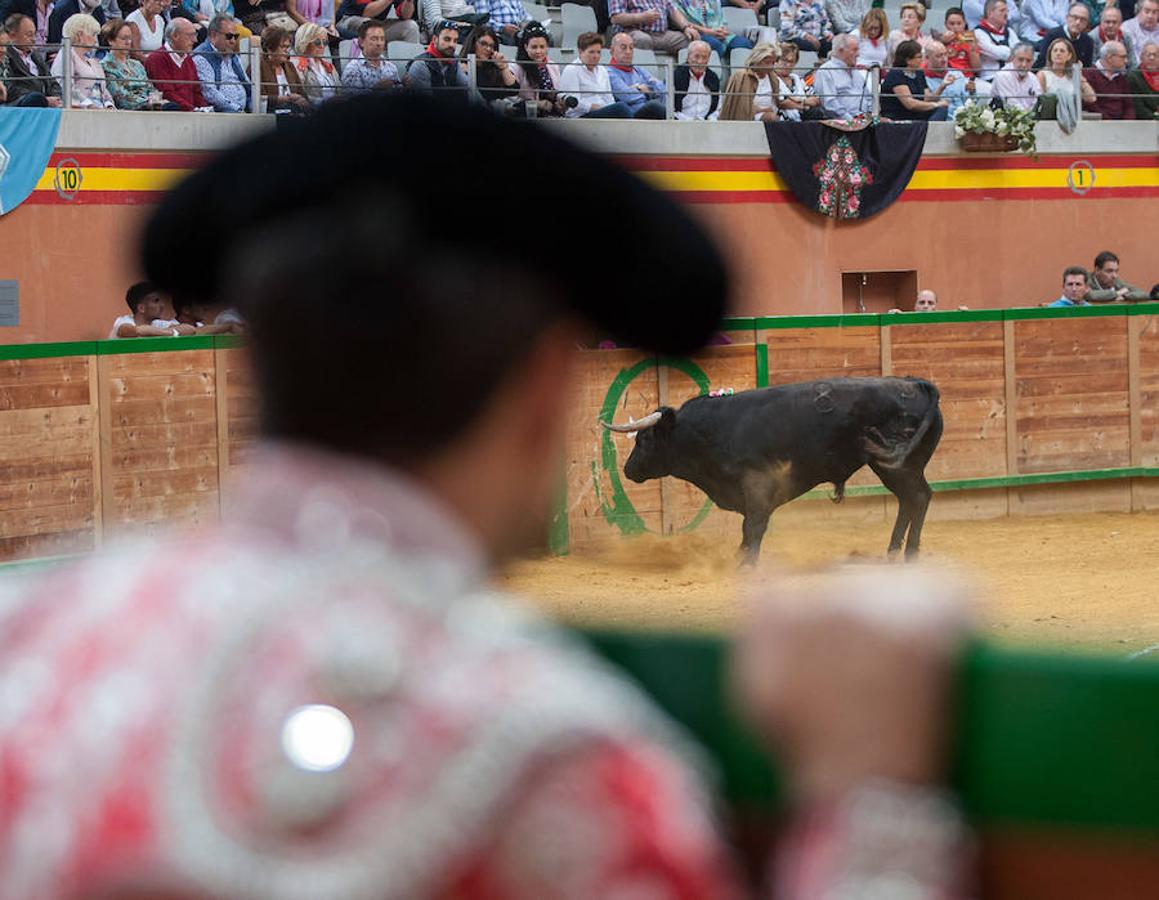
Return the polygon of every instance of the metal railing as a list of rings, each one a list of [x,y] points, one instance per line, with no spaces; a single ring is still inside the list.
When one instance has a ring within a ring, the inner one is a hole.
[[[263,88],[272,86],[261,81],[262,50],[255,40],[245,52],[244,60],[248,67],[248,99],[244,112],[254,115],[265,111]],[[676,114],[673,84],[677,65],[688,65],[669,58],[639,64],[636,68],[657,75],[664,84],[664,90],[652,99],[663,100],[666,119],[674,119]],[[33,49],[47,51],[55,49],[63,54],[59,79],[62,90],[61,105],[68,110],[75,107],[75,71],[72,41],[65,37],[59,45],[39,45]],[[870,115],[880,117],[882,76],[892,69],[875,65],[865,71],[864,88],[857,105]],[[466,77],[465,89],[474,95],[483,96],[494,88],[480,85],[479,74],[486,61],[472,54],[445,63],[460,66]],[[1075,122],[1091,121],[1082,112],[1083,68],[1074,65],[1071,71],[1071,80],[1080,111]],[[725,84],[730,68],[725,62],[708,65],[720,75],[721,88],[717,93],[719,105],[731,95]],[[406,70],[418,57],[410,56],[389,58],[383,55],[382,60],[396,65],[402,86],[408,81]],[[340,77],[324,89],[334,97],[362,91],[343,86]],[[1125,92],[1096,94],[1095,99],[1110,98],[1130,101],[1150,94]],[[850,97],[854,94],[826,94],[810,87],[807,96],[817,97],[823,104],[835,96]],[[323,57],[334,64],[337,73],[357,57]],[[806,77],[817,72],[820,61],[812,66],[795,67],[789,71]],[[586,93],[604,93],[579,90],[561,91],[558,87],[552,94],[581,97]],[[166,79],[165,84],[201,84],[200,80]],[[774,89],[774,109],[779,96],[786,95],[797,98],[783,89]],[[525,61],[505,60],[508,66],[514,67]],[[464,85],[432,90],[464,90]],[[7,78],[8,83],[17,83],[23,79],[19,76]],[[529,88],[518,82],[520,93],[526,94]],[[534,99],[541,99],[539,89],[531,90]],[[1026,98],[1037,97],[1042,91],[1027,93]],[[299,54],[286,54],[291,59],[302,59]],[[29,76],[29,80],[43,80],[44,76]],[[610,63],[597,63],[600,68],[610,68]],[[575,63],[553,63],[561,68]],[[989,95],[983,94],[977,99],[985,101]],[[960,70],[947,69],[962,77]]]

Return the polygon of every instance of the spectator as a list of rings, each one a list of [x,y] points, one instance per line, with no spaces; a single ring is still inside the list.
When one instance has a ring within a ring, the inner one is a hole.
[[[387,42],[398,41],[417,43],[421,40],[420,30],[415,19],[415,0],[342,0],[336,16],[339,35],[345,39],[355,38],[364,19],[374,19],[383,22]],[[388,19],[388,15],[393,10],[398,18]]]
[[[452,21],[444,21],[438,25],[427,50],[408,64],[405,83],[409,89],[422,94],[457,95],[466,96],[470,87],[468,77],[459,64],[456,55],[458,47],[459,32],[457,26]]]
[[[894,64],[881,85],[880,106],[882,117],[897,121],[916,120],[927,121],[945,121],[949,100],[934,96],[929,89],[922,70],[922,46],[916,41],[903,41],[894,51]]]
[[[825,0],[825,7],[833,33],[857,33],[862,22],[870,10],[870,0]]]
[[[934,312],[937,308],[937,294],[932,290],[926,289],[918,292],[915,302],[914,309],[915,312]]]
[[[1151,288],[1149,295],[1149,299],[1152,301],[1159,301],[1159,283],[1155,283]]]
[[[336,48],[341,39],[334,20],[335,4],[330,0],[286,0],[286,14],[296,23],[290,33],[292,37],[296,32],[298,27],[308,23],[318,25],[325,29],[331,48]]]
[[[1142,66],[1142,56],[1145,45],[1150,42],[1159,45],[1159,0],[1141,0],[1136,17],[1123,23],[1121,30],[1128,40],[1133,50],[1132,64],[1136,66]]]
[[[9,41],[4,50],[6,74],[5,79],[7,106],[24,107],[58,107],[62,105],[60,84],[54,78],[41,50],[34,47],[36,39],[36,23],[31,17],[18,13],[13,13],[5,20],[4,29]]]
[[[1018,43],[1012,49],[1009,61],[993,78],[991,84],[992,94],[1004,104],[1026,110],[1034,109],[1042,92],[1040,83],[1036,75],[1031,72],[1034,59],[1034,49],[1029,43]]]
[[[868,69],[875,65],[882,69],[886,68],[888,61],[888,42],[889,26],[885,11],[880,8],[872,8],[864,16],[858,29],[859,45],[858,66]]]
[[[934,97],[943,98],[948,101],[947,118],[952,119],[957,110],[969,101],[977,97],[977,84],[984,84],[948,67],[948,56],[945,46],[939,41],[931,41],[926,46],[924,53],[925,62],[923,69],[928,87]]]
[[[822,118],[824,114],[820,99],[814,95],[812,89],[795,69],[799,60],[800,49],[794,44],[785,42],[779,46],[779,56],[772,71],[777,80],[777,92],[776,103],[781,120],[796,121],[807,119]]]
[[[1064,26],[1070,0],[1024,0],[1021,5],[1022,20],[1018,31],[1023,40],[1037,45],[1041,43],[1050,31]]]
[[[239,36],[238,27],[235,19],[220,13],[210,20],[207,40],[193,51],[193,57],[204,98],[216,112],[245,112],[249,102],[251,86],[237,55]]]
[[[693,121],[700,120],[715,121],[719,118],[720,87],[719,75],[708,67],[711,57],[711,46],[705,41],[694,41],[689,45],[686,63],[677,67],[674,72],[674,87],[675,119]]]
[[[781,42],[793,42],[802,50],[815,52],[822,57],[829,55],[835,34],[827,12],[821,0],[781,0],[779,35]]]
[[[566,97],[559,93],[560,73],[559,66],[548,59],[549,38],[546,29],[537,23],[531,23],[522,30],[516,56],[515,76],[520,85],[519,96],[525,103],[534,104],[537,115],[547,117],[562,117],[568,105]]]
[[[480,25],[472,29],[463,56],[476,55],[476,85],[482,99],[491,105],[499,101],[507,101],[517,96],[519,91],[519,84],[513,67],[499,48],[499,36],[489,25]],[[602,47],[602,35],[598,35]],[[562,78],[566,79],[566,69]],[[599,54],[597,50],[596,57],[598,62]],[[588,35],[580,35],[581,39]]]
[[[1035,63],[1035,69],[1047,68],[1046,48],[1057,38],[1064,38],[1071,43],[1082,66],[1088,68],[1093,65],[1094,55],[1094,42],[1087,32],[1090,26],[1090,12],[1083,2],[1072,2],[1067,12],[1065,24],[1048,32],[1040,44],[1040,54]]]
[[[236,307],[220,300],[205,300],[187,301],[183,303],[178,299],[178,307],[197,322],[196,333],[205,334],[241,333],[246,330],[246,324]]]
[[[487,22],[495,31],[502,43],[513,46],[518,44],[520,35],[524,28],[533,21],[522,0],[475,0],[474,5],[476,14],[489,16]]]
[[[1135,302],[1149,300],[1148,292],[1135,287],[1120,278],[1120,261],[1116,254],[1111,251],[1102,251],[1095,257],[1094,266],[1087,279],[1089,290],[1086,298],[1089,302],[1098,303],[1120,301],[1128,301]]]
[[[613,95],[607,68],[599,63],[604,44],[603,35],[597,32],[585,32],[577,37],[578,58],[564,68],[560,77],[559,89],[566,95],[575,99],[575,106],[565,108],[565,115],[570,118],[632,118],[632,111],[627,104],[617,101]],[[690,46],[688,59],[692,59],[692,50]],[[693,47],[702,42],[693,42]]]
[[[779,91],[779,82],[774,72],[774,66],[778,59],[779,53],[776,46],[768,43],[758,43],[747,57],[744,68],[730,77],[720,115],[721,121],[756,121],[765,122],[774,121],[778,118],[777,98]]]
[[[130,312],[115,319],[108,339],[188,335],[194,333],[194,329],[187,325],[182,325],[175,320],[162,318],[165,310],[165,297],[151,282],[138,282],[128,289],[125,299]]]
[[[345,92],[353,94],[364,93],[374,89],[391,89],[401,86],[401,78],[395,65],[383,58],[386,48],[385,30],[378,20],[368,19],[359,27],[358,34],[359,57],[346,63],[341,75],[341,83]],[[492,46],[496,40],[491,36]],[[480,74],[484,71],[481,63]]]
[[[961,6],[966,17],[968,27],[975,30],[981,25],[981,20],[985,17],[984,0],[964,0]],[[1022,17],[1017,3],[1008,3],[1008,25],[1016,37],[1019,36]]]
[[[1018,43],[1014,32],[1008,25],[1008,5],[1006,0],[986,0],[984,16],[975,32],[981,63],[977,76],[983,80],[990,81],[1009,60],[1014,46]]]
[[[47,45],[60,45],[63,34],[63,26],[66,20],[76,14],[89,14],[102,26],[109,20],[98,0],[61,0],[52,5],[52,12],[49,18],[47,34]]]
[[[340,75],[328,55],[329,37],[323,26],[307,23],[298,27],[294,37],[296,57],[294,61],[304,94],[314,107],[338,95],[340,85]],[[372,18],[365,18],[363,22],[382,22]]]
[[[173,103],[181,110],[190,111],[208,106],[203,95],[197,69],[192,54],[196,39],[197,27],[187,19],[174,18],[165,29],[166,46],[148,56],[145,61],[145,68],[156,89],[160,91],[164,100]]]
[[[1129,74],[1128,81],[1132,91],[1136,118],[1142,120],[1151,120],[1159,118],[1159,41],[1149,41],[1142,46],[1140,67]]]
[[[1123,44],[1126,48],[1128,56],[1128,66],[1134,57],[1132,44],[1129,37],[1122,30],[1123,17],[1122,12],[1117,6],[1106,6],[1100,15],[1099,25],[1091,34],[1096,55],[1102,44],[1111,41],[1117,41]]]
[[[141,5],[127,16],[125,20],[132,30],[133,53],[136,58],[143,62],[150,53],[160,49],[164,41],[166,23],[161,14],[165,6],[165,0],[142,0]]]
[[[672,0],[609,0],[608,5],[610,19],[613,25],[613,51],[615,47],[615,35],[625,33],[632,37],[634,47],[651,50],[657,50],[675,55],[681,49],[687,46],[689,42],[700,38],[700,34],[684,17]]]
[[[1108,120],[1135,119],[1135,109],[1126,70],[1127,60],[1127,50],[1122,43],[1112,40],[1102,44],[1099,51],[1099,57],[1095,67],[1086,70],[1084,74],[1096,97],[1088,107]]]
[[[304,95],[302,84],[295,66],[291,64],[289,57],[292,46],[292,36],[289,32],[277,26],[269,25],[262,30],[261,37],[260,90],[268,112],[284,111],[290,113],[305,114],[311,110],[310,100]]]
[[[972,30],[968,30],[964,12],[958,7],[950,7],[944,17],[945,30],[941,40],[947,52],[948,66],[959,71],[970,79],[981,69],[981,59],[975,34]]]
[[[1043,97],[1053,97],[1055,101],[1055,115],[1061,129],[1068,134],[1072,132],[1080,116],[1080,105],[1094,104],[1094,91],[1084,77],[1079,78],[1081,94],[1076,93],[1072,73],[1078,61],[1074,46],[1066,38],[1055,38],[1047,49],[1048,68],[1041,69],[1037,72]]]
[[[890,33],[887,48],[890,67],[899,65],[894,57],[897,47],[904,41],[916,41],[922,49],[931,38],[920,30],[926,18],[926,9],[921,3],[915,2],[902,3],[900,10],[900,27]]]
[[[813,86],[814,91],[820,100],[823,108],[837,118],[851,118],[868,113],[871,109],[871,99],[865,71],[855,67],[858,54],[858,38],[853,35],[837,35],[834,40],[833,51],[829,60],[816,70]]]
[[[635,47],[632,35],[621,31],[613,36],[611,47],[611,63],[608,73],[613,95],[616,101],[625,103],[631,111],[634,118],[649,119],[665,119],[667,114],[665,100],[667,88],[665,82],[639,67],[633,65]]]
[[[1047,307],[1061,307],[1084,306],[1089,305],[1087,297],[1089,291],[1086,270],[1077,266],[1072,266],[1065,269],[1063,275],[1063,294],[1057,299],[1046,304]]]
[[[106,86],[105,75],[100,63],[94,58],[100,26],[96,19],[86,14],[78,14],[71,17],[64,23],[63,34],[72,44],[71,54],[72,76],[71,107],[76,108],[101,109],[115,109],[115,103]],[[51,71],[63,89],[65,54],[61,51],[54,60]]]
[[[424,31],[428,33],[441,21],[446,20],[465,22],[472,22],[482,18],[476,11],[474,4],[463,0],[419,0],[419,17]],[[494,30],[490,24],[476,27],[486,27]],[[514,36],[506,43],[514,44]],[[500,35],[496,31],[495,36],[498,42]]]
[[[227,15],[234,19],[239,33],[239,42],[253,39],[254,32],[243,24],[235,10],[233,0],[183,0],[176,9],[180,12],[175,12],[173,18],[179,17],[186,18],[197,26],[197,43],[203,41],[207,35],[209,22],[215,15],[222,14]],[[261,0],[254,0],[255,7]],[[173,0],[166,0],[167,4]]]
[[[724,60],[735,49],[752,49],[753,43],[744,35],[731,33],[725,24],[720,0],[674,0],[675,6],[684,18],[699,35],[698,39],[708,44],[710,48],[718,53],[720,59]]]
[[[157,109],[178,109],[177,105],[163,100],[150,82],[144,65],[132,56],[132,35],[130,27],[122,18],[108,20],[101,30],[100,43],[108,48],[108,53],[101,62],[108,90],[118,109],[138,110]]]

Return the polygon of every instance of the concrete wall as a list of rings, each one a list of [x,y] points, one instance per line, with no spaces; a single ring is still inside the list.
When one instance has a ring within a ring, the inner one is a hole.
[[[958,153],[950,125],[931,125],[916,179],[893,207],[865,222],[835,223],[797,204],[768,164],[769,153],[762,125],[746,123],[573,122],[552,122],[547,125],[611,156],[688,201],[718,237],[737,273],[736,316],[842,312],[842,275],[865,272],[902,272],[907,282],[939,291],[942,308],[1032,305],[1058,296],[1062,268],[1072,264],[1088,265],[1099,250],[1114,249],[1122,256],[1124,277],[1143,287],[1159,281],[1159,257],[1154,252],[1159,175],[1159,123],[1083,123],[1073,135],[1064,136],[1052,122],[1039,126],[1040,161],[1017,155],[990,157]],[[142,220],[167,185],[221,147],[273,127],[273,117],[65,111],[54,156],[37,191],[22,206],[0,219],[0,277],[20,281],[21,324],[0,329],[0,343],[101,339],[122,310],[125,287],[139,276],[134,247]],[[1099,175],[1095,188],[1081,197],[1065,187],[1068,168],[1089,162]],[[75,165],[83,175],[81,189],[69,197],[55,190],[57,169]],[[209,234],[203,245],[190,247],[190,264],[215,251]]]

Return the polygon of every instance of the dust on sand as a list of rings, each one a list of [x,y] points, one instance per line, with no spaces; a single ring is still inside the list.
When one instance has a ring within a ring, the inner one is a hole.
[[[923,544],[924,561],[955,565],[973,574],[981,590],[981,624],[990,636],[1010,642],[1108,651],[1124,655],[1159,643],[1159,513],[1099,513],[1091,514],[927,523]],[[663,630],[728,630],[739,615],[743,590],[787,570],[807,570],[839,563],[887,565],[884,553],[890,527],[856,521],[796,522],[789,528],[773,528],[766,539],[761,562],[755,572],[737,573],[735,552],[740,530],[738,517],[735,537],[710,537],[693,534],[662,537],[647,535],[564,557],[519,561],[500,574],[500,584],[552,615],[576,624]]]

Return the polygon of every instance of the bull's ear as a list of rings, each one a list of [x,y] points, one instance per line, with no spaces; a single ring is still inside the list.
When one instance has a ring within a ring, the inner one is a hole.
[[[676,413],[674,409],[670,407],[660,407],[661,417],[655,426],[659,429],[671,429],[675,427],[676,421]]]

